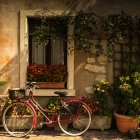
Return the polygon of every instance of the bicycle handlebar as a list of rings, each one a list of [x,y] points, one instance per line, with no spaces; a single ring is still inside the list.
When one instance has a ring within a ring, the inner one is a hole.
[[[37,82],[27,82],[26,85],[26,89],[37,88],[39,88],[39,85],[38,87]]]

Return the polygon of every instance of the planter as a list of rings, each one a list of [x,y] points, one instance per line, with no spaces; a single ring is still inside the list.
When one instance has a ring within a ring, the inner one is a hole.
[[[15,129],[19,129],[19,127],[22,128],[26,129],[30,129],[30,124],[29,126],[28,122],[32,121],[32,115],[27,115],[23,117],[22,120],[18,121],[17,122],[17,118],[14,116],[7,116],[8,120],[7,118],[7,126],[12,129],[12,128]],[[41,129],[42,127],[42,123],[40,122],[43,122],[43,116],[38,116],[37,119],[37,121],[35,129]]]
[[[64,89],[65,87],[65,82],[38,82],[38,84],[39,88],[46,89]]]
[[[90,129],[101,129],[99,130],[103,131],[110,128],[111,126],[111,122],[112,118],[109,116],[93,116],[92,119],[91,124],[89,128]],[[77,123],[80,124],[82,124],[87,122],[87,118],[85,118],[87,117],[83,118],[82,123]],[[56,126],[54,127],[56,131],[60,131],[60,130],[59,126]],[[74,126],[75,128],[79,128],[79,126]],[[77,125],[77,124],[73,124],[76,125]]]
[[[138,123],[139,125],[138,120],[139,119],[131,117],[123,115],[122,115],[115,113],[114,114],[116,119],[116,123],[118,131],[123,134],[124,134],[124,135],[128,133],[129,130],[136,129],[138,128]]]
[[[109,129],[111,126],[111,122],[112,118],[109,116],[92,116],[92,119],[91,124],[89,128],[90,129],[99,129],[103,131],[106,129]],[[82,124],[87,122],[87,118],[85,118],[82,120]],[[76,127],[79,128],[79,126]]]
[[[91,124],[89,128],[90,129],[99,129],[103,131],[106,129],[109,129],[111,126],[111,122],[112,118],[109,116],[93,116],[92,119]]]

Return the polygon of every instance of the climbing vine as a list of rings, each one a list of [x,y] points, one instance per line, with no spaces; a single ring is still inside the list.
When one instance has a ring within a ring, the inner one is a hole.
[[[109,15],[109,16],[104,18],[102,21],[102,28],[104,31],[107,37],[109,44],[110,42],[113,46],[115,42],[115,41],[122,44],[125,44],[129,31],[130,33],[133,29],[134,31],[134,23],[132,17],[128,15],[123,12],[121,14],[115,15]]]
[[[47,43],[49,39],[55,39],[61,37],[63,37],[67,42],[67,33],[69,25],[73,25],[74,27],[73,35],[72,37],[75,43],[75,49],[78,50],[82,50],[87,53],[91,53],[91,50],[94,49],[95,55],[105,54],[108,58],[109,57],[113,56],[114,50],[114,46],[117,44],[123,45],[127,45],[128,47],[133,47],[133,38],[137,38],[139,41],[140,33],[140,21],[138,17],[136,18],[126,14],[125,12],[121,12],[120,14],[112,15],[106,16],[108,17],[101,18],[97,20],[97,18],[94,13],[85,13],[81,11],[80,11],[75,16],[63,15],[54,16],[46,18],[44,15],[41,19],[41,23],[40,25],[36,27],[34,34],[39,42],[43,42]],[[107,47],[102,45],[102,40],[103,40],[102,36],[106,38],[107,38],[108,43]],[[101,30],[101,34],[98,33],[99,29]],[[96,43],[94,42],[96,39]],[[133,49],[131,48],[131,52]],[[139,43],[140,45],[140,40]]]
[[[92,40],[95,34],[96,28],[96,21],[94,15],[91,13],[87,14],[89,13],[84,13],[81,11],[80,13],[79,11],[75,17],[74,22],[74,39],[76,46],[78,50],[84,50],[85,52],[89,52],[92,44],[91,42],[91,38]]]

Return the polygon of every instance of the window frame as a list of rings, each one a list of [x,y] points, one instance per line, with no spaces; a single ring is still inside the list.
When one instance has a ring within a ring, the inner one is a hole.
[[[24,10],[20,11],[20,40],[19,57],[20,74],[19,77],[20,81],[19,85],[20,87],[24,87],[25,86],[26,78],[26,70],[28,63],[29,65],[28,54],[29,56],[28,47],[28,17],[34,17],[39,10],[40,12],[40,9],[36,9],[38,10]],[[58,90],[62,91],[66,91],[68,94],[68,96],[75,96],[74,81],[74,52],[73,52],[69,54],[69,50],[67,50],[67,62],[68,74],[67,89],[36,89],[34,93],[35,96],[56,96],[52,93],[54,93],[54,91],[58,91]],[[71,36],[73,32],[73,28],[71,25],[68,30],[68,34],[67,49],[70,48],[74,47],[74,40],[73,40],[68,36]],[[50,10],[53,12],[46,12],[45,16],[50,16],[55,15],[52,13],[57,13],[57,15],[61,15],[63,12],[62,10]]]

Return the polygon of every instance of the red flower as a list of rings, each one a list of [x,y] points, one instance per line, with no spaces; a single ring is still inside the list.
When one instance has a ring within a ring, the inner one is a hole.
[[[28,81],[47,82],[61,82],[65,81],[63,82],[67,81],[67,68],[66,66],[61,64],[55,65],[51,65],[35,64],[36,63],[29,65],[27,68],[27,79]]]

